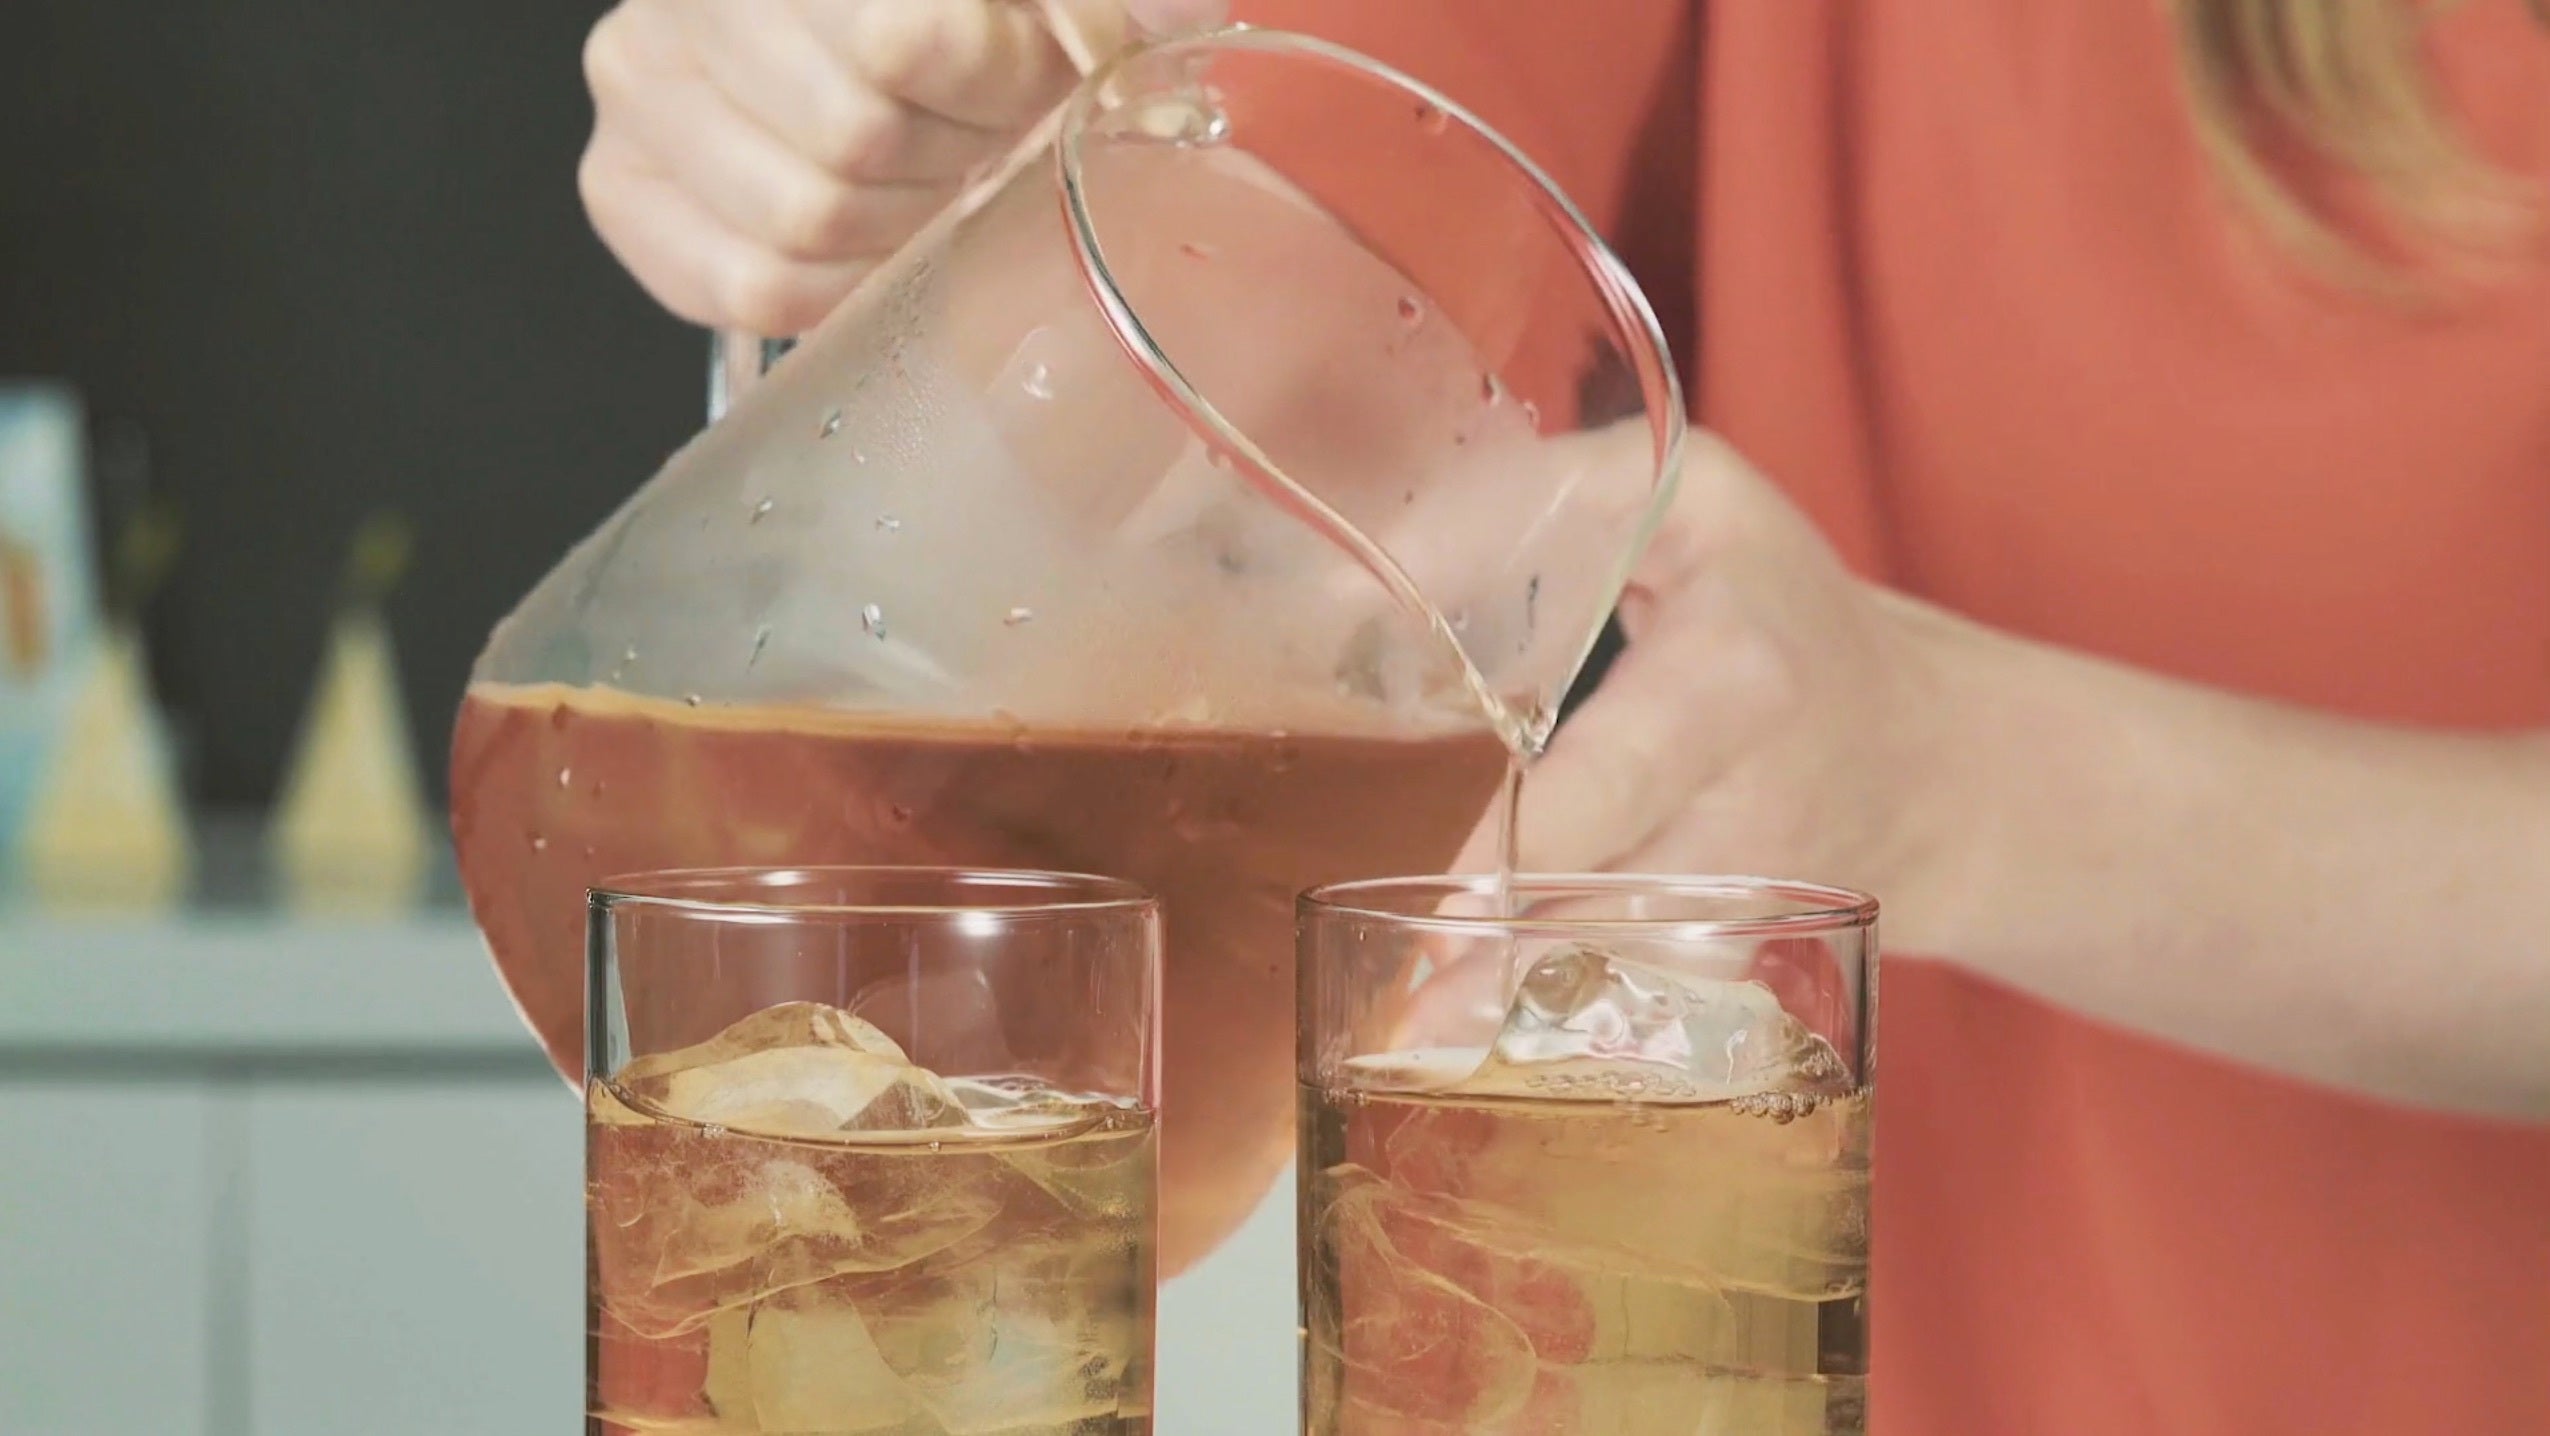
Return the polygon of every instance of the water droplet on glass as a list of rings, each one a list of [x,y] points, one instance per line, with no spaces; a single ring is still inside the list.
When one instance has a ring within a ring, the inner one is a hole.
[[[772,630],[768,625],[757,628],[747,665],[748,669],[757,664],[770,639]]]
[[[1032,363],[1026,370],[1021,380],[1021,388],[1032,397],[1039,399],[1052,399],[1054,391],[1049,366],[1042,363]]]
[[[821,423],[818,437],[829,438],[840,432],[843,422],[842,410],[836,407],[827,412]]]
[[[556,780],[557,786],[563,789],[567,788],[572,780],[572,773],[570,768],[563,767],[557,771]]]
[[[1017,627],[1033,621],[1035,614],[1031,608],[1024,606],[1014,606],[1008,610],[1003,619],[1004,626]]]
[[[695,708],[701,706],[703,700],[701,695],[696,693],[685,694],[683,702],[687,706]]]
[[[1412,295],[1402,295],[1397,302],[1397,311],[1402,322],[1412,328],[1421,324],[1425,316],[1425,309],[1419,299]]]
[[[883,640],[888,636],[885,615],[880,605],[872,602],[862,606],[861,619],[863,629],[877,639]]]
[[[761,519],[769,514],[775,506],[775,501],[765,496],[754,504],[748,522],[757,524]]]
[[[1505,392],[1501,381],[1493,373],[1481,375],[1480,384],[1480,394],[1483,403],[1492,406],[1503,400]]]
[[[854,448],[851,453],[855,464],[864,465],[869,461],[867,453],[862,449]]]
[[[1216,469],[1228,469],[1232,462],[1230,455],[1222,449],[1216,448],[1207,449],[1207,460],[1209,465]]]
[[[1217,253],[1212,247],[1197,241],[1189,240],[1180,242],[1178,247],[1181,254],[1193,260],[1202,261],[1210,260]]]
[[[1537,430],[1540,418],[1540,414],[1536,404],[1527,400],[1520,407],[1521,416],[1527,425]]]
[[[544,836],[534,834],[530,840],[530,845],[533,852],[538,853],[545,852],[548,846],[548,839]]]
[[[1415,118],[1421,131],[1429,135],[1439,135],[1445,133],[1449,124],[1449,117],[1441,108],[1429,103],[1421,103],[1416,107]]]
[[[623,664],[634,664],[640,655],[637,646],[631,645],[624,648],[622,659]]]
[[[902,522],[898,517],[888,514],[880,514],[874,521],[874,526],[878,531],[888,533],[898,532],[902,526]]]

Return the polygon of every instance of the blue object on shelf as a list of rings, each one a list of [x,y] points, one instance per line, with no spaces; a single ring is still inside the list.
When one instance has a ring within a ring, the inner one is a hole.
[[[55,745],[78,678],[89,667],[102,627],[85,482],[86,448],[82,405],[68,386],[40,381],[0,381],[0,856],[13,847]]]

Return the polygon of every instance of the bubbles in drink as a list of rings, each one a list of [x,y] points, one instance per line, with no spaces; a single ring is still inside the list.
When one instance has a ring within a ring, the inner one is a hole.
[[[795,1002],[756,1012],[697,1046],[638,1059],[588,1093],[593,1416],[604,1433],[679,1431],[695,1436],[886,1431],[905,1433],[1045,1432],[1089,1436],[1147,1432],[1152,1260],[1146,1219],[1153,1179],[1152,1114],[1126,1104],[1058,1091],[1028,1078],[947,1078],[918,1065],[876,1027],[827,1004]]]
[[[1758,982],[1711,979],[1670,971],[1582,945],[1560,948],[1536,962],[1522,978],[1499,1033],[1480,1064],[1460,1083],[1465,1092],[1512,1096],[1624,1096],[1678,1103],[1731,1101],[1772,1092],[1837,1095],[1849,1089],[1848,1069],[1832,1046],[1783,1009],[1775,993]]]

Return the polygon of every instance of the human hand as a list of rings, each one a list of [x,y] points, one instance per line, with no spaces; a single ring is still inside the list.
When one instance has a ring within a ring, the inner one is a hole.
[[[1075,71],[1044,22],[1044,6],[1019,0],[624,0],[593,29],[583,56],[597,119],[579,170],[579,190],[600,237],[656,300],[689,321],[770,336],[794,335],[820,321],[863,275],[942,208],[974,168],[998,155],[1070,88]],[[1138,30],[1159,33],[1216,22],[1223,0],[1062,0],[1093,47],[1110,53]]]
[[[1961,750],[1959,708],[2007,639],[1854,577],[1799,510],[1722,440],[1694,431],[1677,494],[1620,605],[1630,645],[1597,691],[1560,731],[1525,781],[1518,862],[1527,870],[1744,873],[1839,883],[1879,895],[1898,945],[1922,951],[1944,940],[1978,842],[1968,784],[1982,762]],[[1492,822],[1464,853],[1462,872],[1494,867]]]

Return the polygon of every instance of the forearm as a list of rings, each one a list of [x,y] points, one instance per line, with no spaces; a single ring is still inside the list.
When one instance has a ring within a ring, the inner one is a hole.
[[[2476,736],[2402,730],[2233,697],[2039,646],[2000,640],[1949,715],[1968,727],[1957,784],[1973,798],[1980,835],[1939,911],[1942,955],[2103,1019],[2303,1077],[2408,1102],[2495,1113],[2550,1115],[2550,742],[2538,735]]]

